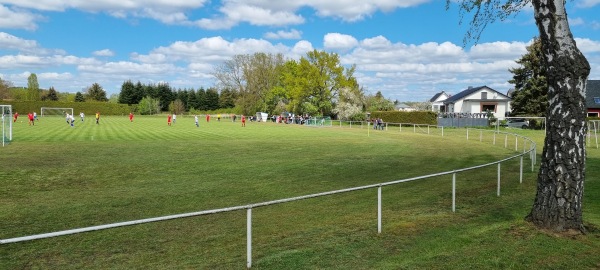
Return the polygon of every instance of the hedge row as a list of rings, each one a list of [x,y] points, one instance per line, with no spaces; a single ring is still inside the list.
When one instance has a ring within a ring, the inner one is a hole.
[[[103,102],[69,102],[47,101],[9,101],[1,100],[0,105],[12,105],[12,109],[13,113],[17,112],[22,115],[24,115],[30,112],[37,112],[39,114],[42,107],[71,108],[73,108],[74,112],[77,116],[81,111],[88,115],[92,115],[99,111],[103,115],[128,115],[130,112],[135,111],[135,106],[130,106],[126,104],[119,104]]]
[[[411,112],[403,111],[377,111],[371,113],[371,119],[377,118],[381,118],[384,122],[391,123],[405,123],[422,124],[437,125],[437,113],[430,111],[409,111]]]

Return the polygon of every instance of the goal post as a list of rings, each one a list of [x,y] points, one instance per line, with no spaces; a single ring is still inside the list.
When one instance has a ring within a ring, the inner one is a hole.
[[[73,108],[66,108],[48,107],[41,107],[40,114],[41,117],[52,116],[65,116],[66,113],[73,115],[74,111]]]
[[[12,106],[10,105],[0,105],[1,120],[2,128],[2,135],[1,133],[2,141],[2,146],[4,146],[12,141],[12,131],[13,123]]]

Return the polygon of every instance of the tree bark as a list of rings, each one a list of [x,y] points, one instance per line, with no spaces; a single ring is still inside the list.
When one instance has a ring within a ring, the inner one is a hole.
[[[586,157],[586,135],[587,131],[585,97],[587,80],[590,70],[590,65],[584,56],[578,49],[569,28],[565,6],[565,0],[533,0],[534,12],[542,43],[542,48],[547,71],[549,105],[547,111],[547,129],[538,177],[537,192],[532,209],[526,219],[539,227],[556,231],[562,231],[574,229],[584,231],[582,215],[582,201],[584,188]]]

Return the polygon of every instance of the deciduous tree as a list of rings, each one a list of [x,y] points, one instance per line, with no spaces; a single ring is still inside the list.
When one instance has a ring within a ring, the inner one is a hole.
[[[0,80],[0,100],[5,99],[11,99],[11,94],[10,89],[12,86],[11,82],[4,80],[3,81],[1,77]]]
[[[539,227],[555,231],[576,230],[584,231],[582,209],[586,160],[586,134],[588,129],[586,121],[585,95],[587,81],[590,71],[590,64],[578,48],[569,27],[565,5],[566,0],[491,0],[487,1],[471,0],[463,0],[458,2],[462,12],[474,12],[471,28],[465,38],[478,37],[487,24],[499,19],[503,19],[517,12],[527,4],[532,3],[535,21],[539,31],[543,58],[542,64],[546,70],[548,89],[547,127],[540,167],[538,175],[537,191],[532,208],[526,219]],[[447,6],[455,1],[447,0]]]
[[[28,78],[27,96],[28,100],[33,101],[37,101],[41,99],[40,94],[39,84],[37,79],[37,75],[35,73],[31,73]]]

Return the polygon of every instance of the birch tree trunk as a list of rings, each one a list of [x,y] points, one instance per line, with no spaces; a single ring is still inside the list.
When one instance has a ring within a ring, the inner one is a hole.
[[[547,69],[548,91],[549,106],[547,112],[547,129],[538,177],[537,192],[531,212],[526,219],[539,227],[557,231],[562,231],[574,229],[583,231],[582,208],[582,202],[584,187],[586,156],[586,136],[587,130],[585,100],[586,83],[590,70],[590,66],[583,54],[577,48],[568,24],[565,6],[565,0],[533,0],[535,18],[542,42],[542,48]]]

